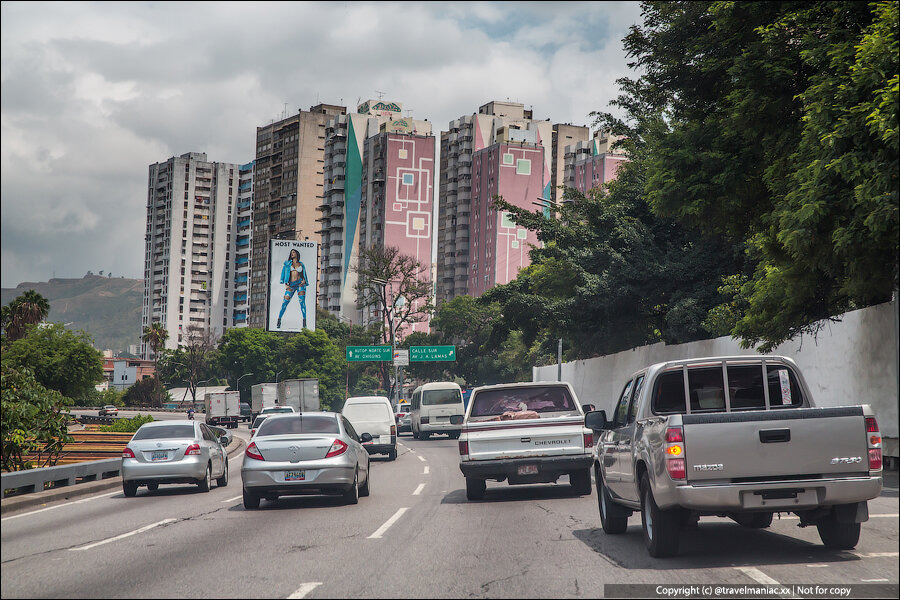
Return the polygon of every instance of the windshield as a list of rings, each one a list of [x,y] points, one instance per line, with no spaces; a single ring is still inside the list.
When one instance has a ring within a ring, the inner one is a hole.
[[[132,440],[161,439],[178,439],[191,438],[195,437],[193,425],[163,425],[165,426],[141,427],[135,434]]]
[[[442,390],[428,390],[423,392],[422,405],[435,405],[458,404],[462,404],[462,398],[460,390],[456,389],[446,389]]]
[[[355,403],[344,407],[342,412],[352,423],[365,422],[376,422],[393,421],[393,416],[386,404],[378,403]]]
[[[499,417],[516,418],[516,414],[560,412],[570,412],[578,410],[568,390],[564,387],[523,387],[481,391],[475,397],[471,413],[471,417]]]
[[[293,434],[323,433],[334,434],[340,433],[336,417],[324,416],[297,415],[292,417],[276,418],[266,420],[262,425],[256,435],[259,437],[276,435]]]
[[[289,407],[276,407],[274,408],[265,408],[262,412],[267,414],[272,413],[292,413],[294,412],[293,408]]]

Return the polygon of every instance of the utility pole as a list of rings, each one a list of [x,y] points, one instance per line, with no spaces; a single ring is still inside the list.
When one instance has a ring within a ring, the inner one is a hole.
[[[562,355],[562,338],[559,338],[558,343],[558,381],[561,381],[561,377]]]

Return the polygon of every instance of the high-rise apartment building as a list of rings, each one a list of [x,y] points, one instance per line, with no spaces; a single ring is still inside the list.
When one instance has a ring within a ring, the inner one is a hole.
[[[142,312],[142,328],[159,321],[169,333],[166,348],[176,348],[185,341],[188,329],[192,327],[217,337],[234,324],[232,289],[235,264],[234,225],[241,178],[239,164],[209,162],[205,153],[190,152],[161,163],[153,163],[149,168],[145,246],[144,293]],[[148,345],[142,343],[141,356],[150,359],[151,350]]]
[[[539,198],[550,198],[552,175],[552,153],[548,148],[553,139],[553,130],[550,121],[533,121],[532,112],[519,103],[494,101],[481,106],[476,114],[465,116],[451,122],[448,131],[441,133],[440,206],[438,217],[437,279],[436,286],[438,303],[460,295],[471,294],[470,285],[473,280],[473,243],[471,227],[473,220],[473,162],[475,153],[497,144],[511,141],[520,142],[513,131],[528,131],[530,143],[543,149],[539,163],[532,162],[528,186],[519,190],[515,185],[505,191],[510,195],[515,188],[517,197],[504,195],[505,200],[529,208]],[[540,185],[533,183],[538,179],[535,173],[540,175]],[[486,183],[484,190],[498,182]],[[479,278],[485,274],[479,271]]]
[[[553,124],[552,129],[552,155],[551,160],[552,166],[550,195],[545,197],[555,204],[561,201],[563,197],[563,191],[558,187],[565,184],[565,150],[567,146],[574,145],[580,142],[587,142],[590,138],[590,129],[586,126],[579,126],[568,124]]]
[[[622,151],[611,147],[619,140],[619,136],[614,136],[603,130],[597,130],[591,140],[578,142],[565,148],[564,179],[564,185],[582,192],[604,185],[615,178],[621,164],[628,160]]]
[[[233,272],[233,301],[232,316],[234,323],[234,327],[244,327],[248,325],[250,283],[249,279],[251,267],[250,258],[252,242],[252,231],[251,227],[252,215],[253,171],[254,162],[239,166],[239,177],[238,200],[235,209],[235,233],[233,240],[234,246],[231,250],[231,255],[234,259]]]
[[[265,327],[267,314],[269,247],[270,239],[288,239],[320,241],[317,209],[323,202],[324,182],[325,125],[333,117],[347,113],[345,107],[325,104],[319,104],[297,114],[257,129],[253,203],[249,325],[253,327]]]
[[[356,275],[353,270],[357,264],[361,235],[370,241],[378,230],[376,220],[385,216],[372,211],[376,205],[376,189],[381,203],[386,201],[386,167],[382,162],[379,174],[374,173],[374,155],[366,156],[367,140],[380,135],[384,125],[397,121],[405,121],[411,124],[411,132],[418,134],[419,121],[401,118],[402,104],[381,100],[368,100],[359,106],[356,113],[340,115],[328,122],[326,133],[324,181],[325,193],[321,206],[320,285],[320,305],[339,317],[359,322],[360,316],[356,306]],[[367,228],[366,233],[361,233],[361,224]],[[381,233],[386,225],[381,223]]]

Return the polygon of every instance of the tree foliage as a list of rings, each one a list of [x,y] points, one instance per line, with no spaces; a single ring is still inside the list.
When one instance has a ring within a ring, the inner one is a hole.
[[[49,316],[50,306],[49,301],[40,294],[34,290],[28,290],[3,307],[0,317],[0,324],[9,341],[14,341],[22,338],[26,335],[28,328],[41,322]]]
[[[625,110],[624,121],[600,112],[597,119],[613,132],[628,135],[635,160],[645,167],[645,193],[655,214],[744,245],[753,268],[739,291],[727,285],[741,310],[730,333],[765,351],[798,334],[817,331],[822,321],[845,311],[888,299],[898,284],[898,141],[897,129],[898,7],[897,2],[706,2],[643,2],[643,22],[623,40],[634,65],[644,72],[637,80],[620,79],[621,94],[612,104]]]

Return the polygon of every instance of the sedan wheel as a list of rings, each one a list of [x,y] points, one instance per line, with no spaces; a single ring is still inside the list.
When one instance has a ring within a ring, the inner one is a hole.
[[[216,481],[217,487],[226,487],[228,484],[228,462],[226,458],[224,465],[223,476],[219,478],[218,477]]]
[[[209,492],[211,487],[211,481],[212,477],[211,472],[211,465],[208,466],[205,477],[198,482],[198,486],[201,492]]]
[[[137,494],[138,485],[132,482],[123,482],[123,489],[125,497],[133,497]]]
[[[250,492],[245,488],[243,491],[243,504],[246,509],[258,509],[260,505],[260,496],[257,495]]]
[[[343,494],[343,498],[346,504],[354,505],[358,503],[360,493],[359,492],[358,479],[359,475],[357,470],[352,484],[350,488],[345,492]]]
[[[369,469],[366,479],[365,484],[359,488],[359,497],[368,497],[370,494],[370,489],[371,469]]]

